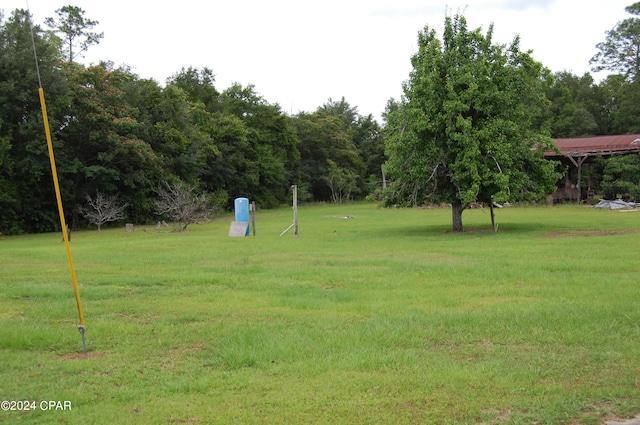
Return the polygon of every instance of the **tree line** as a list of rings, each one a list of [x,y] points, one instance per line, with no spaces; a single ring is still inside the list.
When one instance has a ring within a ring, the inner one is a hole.
[[[220,92],[215,86],[215,73],[209,68],[182,67],[163,84],[135,75],[126,65],[117,67],[109,60],[87,66],[74,61],[82,52],[99,42],[103,35],[91,32],[98,22],[84,18],[84,10],[70,5],[57,10],[57,19],[48,18],[43,26],[33,22],[27,11],[18,8],[9,15],[0,14],[0,232],[7,234],[53,231],[59,224],[37,90],[41,81],[44,88],[62,195],[68,221],[75,227],[87,225],[86,209],[100,196],[117,197],[123,210],[116,216],[138,224],[160,220],[156,206],[162,188],[185,184],[199,193],[212,193],[219,204],[229,208],[236,197],[248,197],[264,209],[290,203],[289,187],[296,183],[300,202],[342,202],[352,199],[394,199],[403,176],[410,176],[402,152],[406,143],[397,132],[419,108],[405,108],[407,102],[390,100],[381,126],[371,115],[363,116],[344,99],[330,99],[314,111],[288,115],[280,106],[264,99],[252,85],[235,84]],[[614,69],[605,53],[594,59],[594,64],[615,72],[599,83],[588,73],[580,77],[564,70],[554,74],[535,64],[533,74],[521,73],[518,78],[537,81],[529,95],[529,105],[536,107],[529,128],[546,137],[572,137],[640,132],[640,81],[633,65]],[[480,190],[467,190],[460,200],[464,206],[473,198],[509,195],[516,186],[500,186],[504,173],[483,176],[495,183]],[[500,53],[491,49],[491,38],[470,36],[457,18],[444,27],[466,38],[456,41],[476,43],[478,52],[494,55],[496,65],[503,59]],[[484,87],[497,93],[484,99],[489,103],[459,112],[470,125],[495,109],[486,105],[505,101],[500,94],[509,91],[493,85]],[[424,184],[415,200],[428,201],[429,174],[410,182]],[[419,98],[428,87],[411,86],[412,75],[405,84],[407,96]],[[479,135],[518,133],[512,128],[493,126]],[[434,48],[434,34],[421,33],[424,53]],[[461,121],[449,128],[443,120],[444,133],[462,134],[466,124]],[[523,146],[502,144],[491,149],[505,148],[509,156],[520,155]],[[462,74],[454,90],[462,93],[472,81]],[[525,68],[533,64],[515,48],[512,56]],[[385,163],[389,166],[392,185],[385,193],[383,189]],[[535,186],[536,181],[519,174],[520,188]],[[426,56],[414,57],[411,63],[424,69]],[[459,149],[447,146],[422,152],[428,154]],[[517,99],[510,99],[513,107],[504,113],[521,110]],[[428,134],[414,126],[412,134],[418,138]],[[33,42],[38,58],[39,77],[35,68]],[[439,107],[453,104],[444,96]],[[549,170],[542,173],[549,179],[556,176]],[[469,167],[470,162],[461,161],[458,168]],[[490,154],[500,166],[499,153]],[[534,191],[551,186],[548,180]],[[634,15],[640,8],[627,8]],[[499,72],[485,67],[481,72]],[[615,30],[607,34],[607,44]],[[607,52],[603,43],[599,52]]]
[[[141,78],[126,67],[115,67],[109,60],[87,67],[72,60],[79,52],[98,42],[101,37],[90,30],[97,22],[84,19],[82,9],[69,6],[58,11],[58,20],[48,19],[49,30],[33,23],[26,10],[15,10],[8,18],[0,18],[0,228],[4,234],[53,231],[58,222],[38,94],[38,83],[31,37],[32,26],[41,80],[44,88],[62,195],[68,222],[77,227],[87,224],[82,212],[89,198],[116,196],[125,208],[122,213],[130,222],[143,223],[159,219],[155,206],[159,188],[179,182],[192,186],[200,193],[211,193],[228,208],[236,197],[249,197],[263,209],[291,203],[290,185],[297,184],[300,201],[338,201],[365,197],[381,178],[384,149],[379,123],[371,116],[362,116],[345,99],[329,100],[315,111],[289,116],[276,104],[269,103],[250,85],[234,84],[221,92],[215,88],[215,74],[209,69],[182,68],[162,85],[153,80]]]

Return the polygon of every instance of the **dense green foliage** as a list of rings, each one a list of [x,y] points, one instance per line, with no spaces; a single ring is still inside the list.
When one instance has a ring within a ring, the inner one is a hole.
[[[597,44],[598,53],[589,61],[594,65],[594,71],[607,70],[624,74],[629,80],[637,80],[640,76],[640,17],[640,2],[637,2],[625,8],[626,11],[635,16],[619,22],[614,28],[607,32],[605,41]]]
[[[93,32],[97,21],[85,18],[83,9],[67,5],[45,21],[48,30],[33,22],[26,10],[0,11],[0,232],[7,234],[50,231],[59,227],[38,94],[39,79],[35,68],[30,27],[34,36],[41,81],[45,94],[67,221],[76,228],[88,225],[80,212],[88,196],[100,192],[126,203],[125,220],[135,223],[155,222],[159,217],[154,212],[155,190],[161,182],[183,182],[204,193],[226,192],[231,200],[239,196],[255,200],[264,209],[290,202],[289,185],[298,184],[300,201],[341,201],[366,198],[381,199],[385,153],[381,127],[371,115],[363,116],[343,98],[338,101],[330,99],[315,110],[288,116],[279,105],[264,99],[253,86],[234,85],[222,91],[216,90],[213,70],[183,67],[162,83],[136,75],[126,66],[116,67],[108,60],[88,67],[75,61],[86,50],[100,41],[104,34]],[[599,47],[604,54],[593,58],[595,70],[603,69],[615,72],[597,83],[589,73],[579,77],[565,71],[554,74],[552,85],[543,89],[551,103],[543,110],[536,110],[536,125],[550,129],[552,138],[640,132],[640,83],[634,78],[633,63],[625,62],[625,68],[613,67],[610,53],[628,53],[639,34],[633,17],[614,28]],[[636,16],[637,3],[626,9]],[[394,122],[387,122],[387,136]],[[391,100],[389,114],[397,102]]]
[[[636,201],[640,200],[640,155],[631,155],[627,156],[620,156],[611,158],[603,162],[603,194],[606,199],[622,198]]]
[[[545,90],[550,84],[549,72],[520,49],[517,37],[508,48],[492,43],[492,26],[486,34],[468,29],[464,15],[445,18],[445,28],[442,41],[436,37],[436,31],[427,27],[418,37],[418,51],[412,58],[413,69],[405,87],[402,102],[390,106],[386,114],[387,128],[388,169],[392,179],[389,202],[418,205],[428,202],[453,204],[453,230],[462,231],[462,211],[474,201],[486,203],[537,199],[554,190],[558,176],[554,171],[554,164],[544,159],[544,152],[553,149],[553,140],[540,122],[547,104]]]

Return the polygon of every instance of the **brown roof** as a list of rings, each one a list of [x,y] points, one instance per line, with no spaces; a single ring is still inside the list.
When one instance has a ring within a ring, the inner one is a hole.
[[[561,152],[563,156],[591,156],[610,155],[640,152],[640,134],[626,135],[603,136],[580,138],[568,138],[554,139],[556,145]],[[545,156],[550,157],[559,157],[555,152],[545,152]]]

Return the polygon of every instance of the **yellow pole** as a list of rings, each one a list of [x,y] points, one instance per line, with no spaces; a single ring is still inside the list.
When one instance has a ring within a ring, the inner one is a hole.
[[[43,89],[40,86],[39,93],[44,125],[48,148],[57,202],[60,220],[62,228],[63,238],[65,244],[70,271],[75,293],[80,322],[80,333],[82,334],[84,343],[84,318],[78,286],[72,258],[63,207],[61,197],[57,173],[49,126]],[[85,350],[86,353],[86,345]]]

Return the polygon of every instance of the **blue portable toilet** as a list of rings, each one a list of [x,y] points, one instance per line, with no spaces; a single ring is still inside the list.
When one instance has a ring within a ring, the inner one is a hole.
[[[246,222],[247,224],[246,236],[248,236],[250,232],[250,225],[249,204],[249,200],[246,198],[236,198],[234,202],[235,217],[235,221],[240,222]]]

